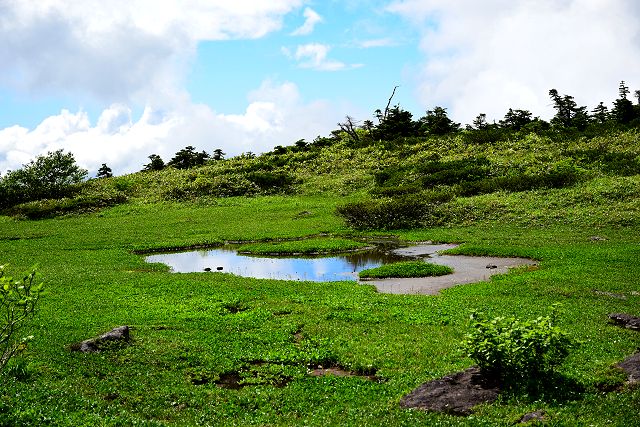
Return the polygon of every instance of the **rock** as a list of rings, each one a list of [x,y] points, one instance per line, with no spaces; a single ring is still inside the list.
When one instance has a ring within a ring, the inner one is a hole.
[[[71,351],[90,352],[99,352],[106,346],[115,343],[128,343],[130,339],[129,330],[129,326],[119,326],[106,333],[94,338],[83,341],[79,343],[76,343],[71,346]]]
[[[488,269],[496,269],[497,267],[498,266],[493,264],[489,264],[485,267]]]
[[[623,294],[621,294],[610,292],[604,291],[594,290],[594,293],[598,295],[606,296],[622,300],[626,300],[627,296]]]
[[[473,367],[466,370],[423,384],[400,400],[400,406],[404,408],[413,408],[448,413],[454,415],[468,415],[472,412],[472,408],[483,403],[490,403],[496,400],[500,391],[497,384],[481,375],[478,367]]]
[[[540,411],[536,411],[523,415],[518,422],[519,423],[526,423],[532,421],[545,421],[546,419],[546,415],[545,411],[539,410]]]
[[[628,329],[640,331],[640,317],[638,317],[623,313],[612,313],[608,315],[610,320],[617,325]]]
[[[605,241],[609,240],[605,237],[594,235],[595,236],[590,236],[589,239],[594,242],[601,241]]]
[[[616,365],[619,368],[623,370],[628,376],[628,383],[633,384],[640,383],[640,353],[635,353]]]

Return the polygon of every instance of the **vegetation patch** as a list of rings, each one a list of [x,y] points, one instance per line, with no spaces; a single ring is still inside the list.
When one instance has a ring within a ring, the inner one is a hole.
[[[261,255],[284,255],[301,254],[306,255],[339,253],[365,249],[369,247],[367,244],[347,239],[334,238],[328,239],[307,239],[291,241],[277,242],[254,243],[243,245],[238,249],[238,253]]]
[[[387,278],[406,278],[427,277],[440,276],[453,273],[453,269],[447,266],[434,264],[421,261],[407,261],[383,265],[379,267],[361,271],[358,276],[362,279]]]
[[[487,319],[475,312],[472,316],[472,331],[467,334],[464,344],[468,356],[476,362],[485,376],[496,378],[500,383],[512,388],[537,389],[554,380],[554,371],[565,360],[574,344],[569,338],[556,324],[557,313],[555,308],[550,315],[525,321],[513,318],[499,317]]]

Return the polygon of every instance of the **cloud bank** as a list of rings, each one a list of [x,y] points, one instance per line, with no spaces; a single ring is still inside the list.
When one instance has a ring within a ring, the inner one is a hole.
[[[5,158],[0,157],[0,171],[13,170],[34,158],[34,153],[41,154],[62,148],[73,153],[78,163],[94,173],[103,162],[119,174],[132,172],[140,170],[150,154],[159,154],[166,162],[181,148],[190,145],[210,153],[217,148],[221,148],[230,156],[250,151],[255,152],[267,151],[278,145],[288,145],[303,137],[311,138],[324,133],[337,122],[328,104],[321,102],[304,103],[301,99],[297,87],[291,83],[278,84],[271,81],[265,81],[262,86],[250,94],[248,106],[243,114],[229,115],[218,113],[206,105],[186,103],[169,111],[160,111],[148,106],[139,119],[133,120],[131,111],[125,104],[114,104],[105,109],[95,124],[91,123],[86,112],[81,111],[74,113],[64,110],[60,114],[47,118],[33,130],[15,126],[0,131],[0,151]]]
[[[556,88],[560,93],[573,95],[578,103],[592,109],[601,101],[608,103],[617,98],[618,83],[623,79],[633,88],[640,88],[636,70],[640,69],[640,7],[635,0],[549,0],[529,1],[493,0],[481,1],[406,0],[393,2],[386,10],[402,16],[420,32],[423,61],[414,77],[420,100],[427,109],[437,105],[445,106],[456,120],[469,124],[478,113],[485,112],[490,119],[501,119],[510,107],[528,109],[546,119],[554,114],[547,95],[549,89]]]
[[[248,96],[246,112],[238,115],[225,115],[206,105],[193,103],[185,89],[185,79],[199,42],[235,39],[255,39],[281,29],[284,16],[302,7],[303,0],[245,0],[238,2],[219,0],[191,0],[187,8],[180,0],[166,0],[160,4],[152,0],[114,0],[107,2],[96,0],[44,0],[36,2],[0,2],[0,85],[12,91],[32,96],[65,94],[80,99],[89,98],[107,106],[94,124],[86,112],[62,110],[59,114],[46,118],[34,129],[15,126],[0,130],[0,173],[18,168],[38,155],[61,148],[74,154],[79,164],[93,172],[105,162],[118,174],[140,170],[150,153],[159,154],[166,160],[187,144],[209,151],[220,147],[230,155],[248,151],[258,152],[323,133],[337,122],[334,112],[322,101],[304,103],[295,84],[268,80]],[[304,13],[307,20],[300,31],[311,31],[320,18],[310,8]],[[133,119],[131,110],[139,105],[145,108],[141,117]]]

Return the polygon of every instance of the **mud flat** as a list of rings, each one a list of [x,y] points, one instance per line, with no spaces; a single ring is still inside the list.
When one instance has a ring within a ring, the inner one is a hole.
[[[489,280],[492,275],[507,273],[510,268],[522,266],[536,266],[537,262],[529,259],[519,258],[481,257],[458,255],[442,255],[438,252],[458,247],[454,244],[435,245],[431,244],[423,244],[394,250],[394,254],[406,256],[420,257],[431,263],[449,266],[455,271],[451,274],[437,277],[415,278],[392,278],[361,281],[366,284],[375,286],[379,292],[398,294],[416,294],[437,295],[440,290],[463,284],[475,283]]]

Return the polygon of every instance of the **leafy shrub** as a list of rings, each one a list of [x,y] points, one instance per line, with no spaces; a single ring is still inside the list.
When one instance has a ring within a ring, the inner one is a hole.
[[[5,176],[0,179],[0,208],[4,208],[28,201],[69,196],[77,189],[77,184],[83,181],[87,174],[87,171],[77,166],[72,153],[64,153],[62,149],[38,157],[18,170],[8,172]]]
[[[457,191],[460,195],[469,196],[483,194],[487,194],[498,191],[518,192],[544,188],[562,188],[570,186],[576,183],[580,180],[580,174],[576,169],[559,167],[551,170],[537,174],[524,174],[509,176],[503,176],[485,179],[479,181],[462,183],[457,187]]]
[[[36,272],[35,269],[23,276],[21,280],[17,280],[4,274],[4,266],[0,266],[0,372],[3,370],[11,358],[17,353],[25,349],[27,338],[18,338],[17,335],[24,323],[34,312],[42,292],[43,285],[35,283]]]
[[[514,387],[529,386],[539,382],[563,362],[573,345],[568,336],[556,326],[557,311],[555,307],[550,315],[532,320],[524,321],[513,318],[499,317],[489,320],[477,313],[472,314],[472,331],[466,335],[463,346],[468,356],[478,364],[482,372],[495,377],[500,380],[503,384]]]
[[[91,212],[103,208],[117,205],[127,201],[127,197],[122,192],[112,192],[101,194],[83,194],[72,198],[50,199],[40,200],[23,203],[15,206],[8,210],[9,214],[16,216],[22,216],[31,219],[41,219],[69,213],[80,213]]]
[[[376,268],[361,271],[358,276],[361,278],[403,278],[426,277],[440,276],[452,273],[453,269],[447,266],[429,263],[422,261],[407,261],[383,265]]]
[[[247,179],[257,185],[262,191],[267,193],[284,192],[288,190],[295,180],[294,177],[287,173],[283,172],[258,171],[247,174]]]
[[[449,191],[430,191],[417,194],[411,194],[395,198],[363,201],[351,203],[338,207],[336,212],[345,219],[349,226],[359,230],[367,230],[375,229],[384,230],[418,228],[424,219],[432,214],[434,207],[453,198],[453,193]]]
[[[213,177],[201,176],[196,177],[194,181],[190,182],[185,182],[175,186],[170,187],[163,192],[163,197],[166,199],[182,201],[189,200],[204,196],[225,197],[255,195],[259,190],[257,186],[243,176],[233,175],[222,175]]]
[[[479,157],[475,158],[446,161],[432,161],[418,167],[417,172],[423,175],[422,181],[423,187],[430,188],[439,185],[451,185],[458,184],[462,182],[477,181],[489,176],[490,172],[490,162],[486,158]]]

